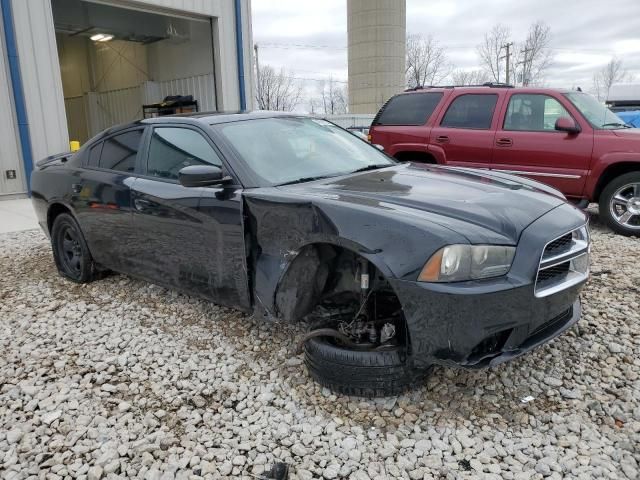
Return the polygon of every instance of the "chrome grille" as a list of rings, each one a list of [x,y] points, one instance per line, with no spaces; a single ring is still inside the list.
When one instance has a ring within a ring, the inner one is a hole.
[[[587,279],[588,275],[588,269],[589,241],[588,230],[585,226],[567,233],[549,242],[545,247],[542,253],[536,278],[535,291],[536,297],[544,297],[553,294],[577,284]]]

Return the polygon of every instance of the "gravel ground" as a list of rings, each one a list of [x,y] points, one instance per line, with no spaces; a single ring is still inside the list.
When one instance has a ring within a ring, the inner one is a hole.
[[[302,329],[282,324],[264,324],[237,312],[120,275],[81,287],[60,278],[55,271],[48,243],[40,231],[0,235],[0,478],[113,478],[134,477],[150,479],[255,478],[277,460],[291,464],[291,478],[529,479],[592,478],[640,478],[640,297],[640,240],[613,235],[593,218],[593,275],[582,296],[585,316],[569,333],[527,356],[489,371],[470,372],[438,368],[425,384],[402,396],[375,400],[337,396],[311,381],[293,349]]]

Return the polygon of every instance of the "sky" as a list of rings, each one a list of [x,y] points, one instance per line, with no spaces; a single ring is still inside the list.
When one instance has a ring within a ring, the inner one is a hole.
[[[551,46],[554,58],[552,66],[545,75],[545,85],[553,87],[582,87],[585,91],[591,88],[593,74],[614,56],[622,59],[625,68],[640,82],[640,0],[407,0],[407,32],[433,36],[446,50],[449,61],[457,68],[473,70],[481,67],[475,48],[494,24],[501,23],[511,28],[513,42],[523,41],[530,24],[542,19],[551,29]],[[284,68],[301,81],[308,95],[314,93],[322,79],[333,78],[342,81],[347,80],[347,33],[346,0],[252,0],[254,43],[258,43],[260,63]]]

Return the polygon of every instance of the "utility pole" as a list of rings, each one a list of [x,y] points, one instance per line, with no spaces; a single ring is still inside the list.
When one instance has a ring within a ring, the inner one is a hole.
[[[499,58],[502,59],[506,59],[506,84],[510,84],[510,70],[511,54],[510,49],[513,45],[513,42],[509,42],[501,46],[501,49],[505,49],[507,51],[506,52],[505,56]]]
[[[255,57],[256,71],[256,76],[258,88],[259,88],[260,84],[260,75],[259,54],[259,48],[257,43],[255,43],[254,46]]]
[[[523,65],[522,72],[522,87],[528,85],[529,79],[526,77],[530,74],[531,70],[528,59],[528,54],[534,50],[530,48],[526,48],[521,51],[523,55],[523,60],[516,65]],[[516,81],[517,83],[517,78]]]

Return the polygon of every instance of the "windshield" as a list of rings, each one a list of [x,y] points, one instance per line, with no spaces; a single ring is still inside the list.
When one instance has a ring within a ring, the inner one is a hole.
[[[277,185],[306,181],[351,173],[357,170],[379,168],[393,165],[395,162],[374,147],[350,133],[324,120],[296,117],[256,119],[213,125],[231,144],[246,163],[261,180],[264,185]]]
[[[595,129],[605,129],[626,128],[627,124],[594,97],[588,94],[577,92],[571,92],[564,94],[590,123]]]

